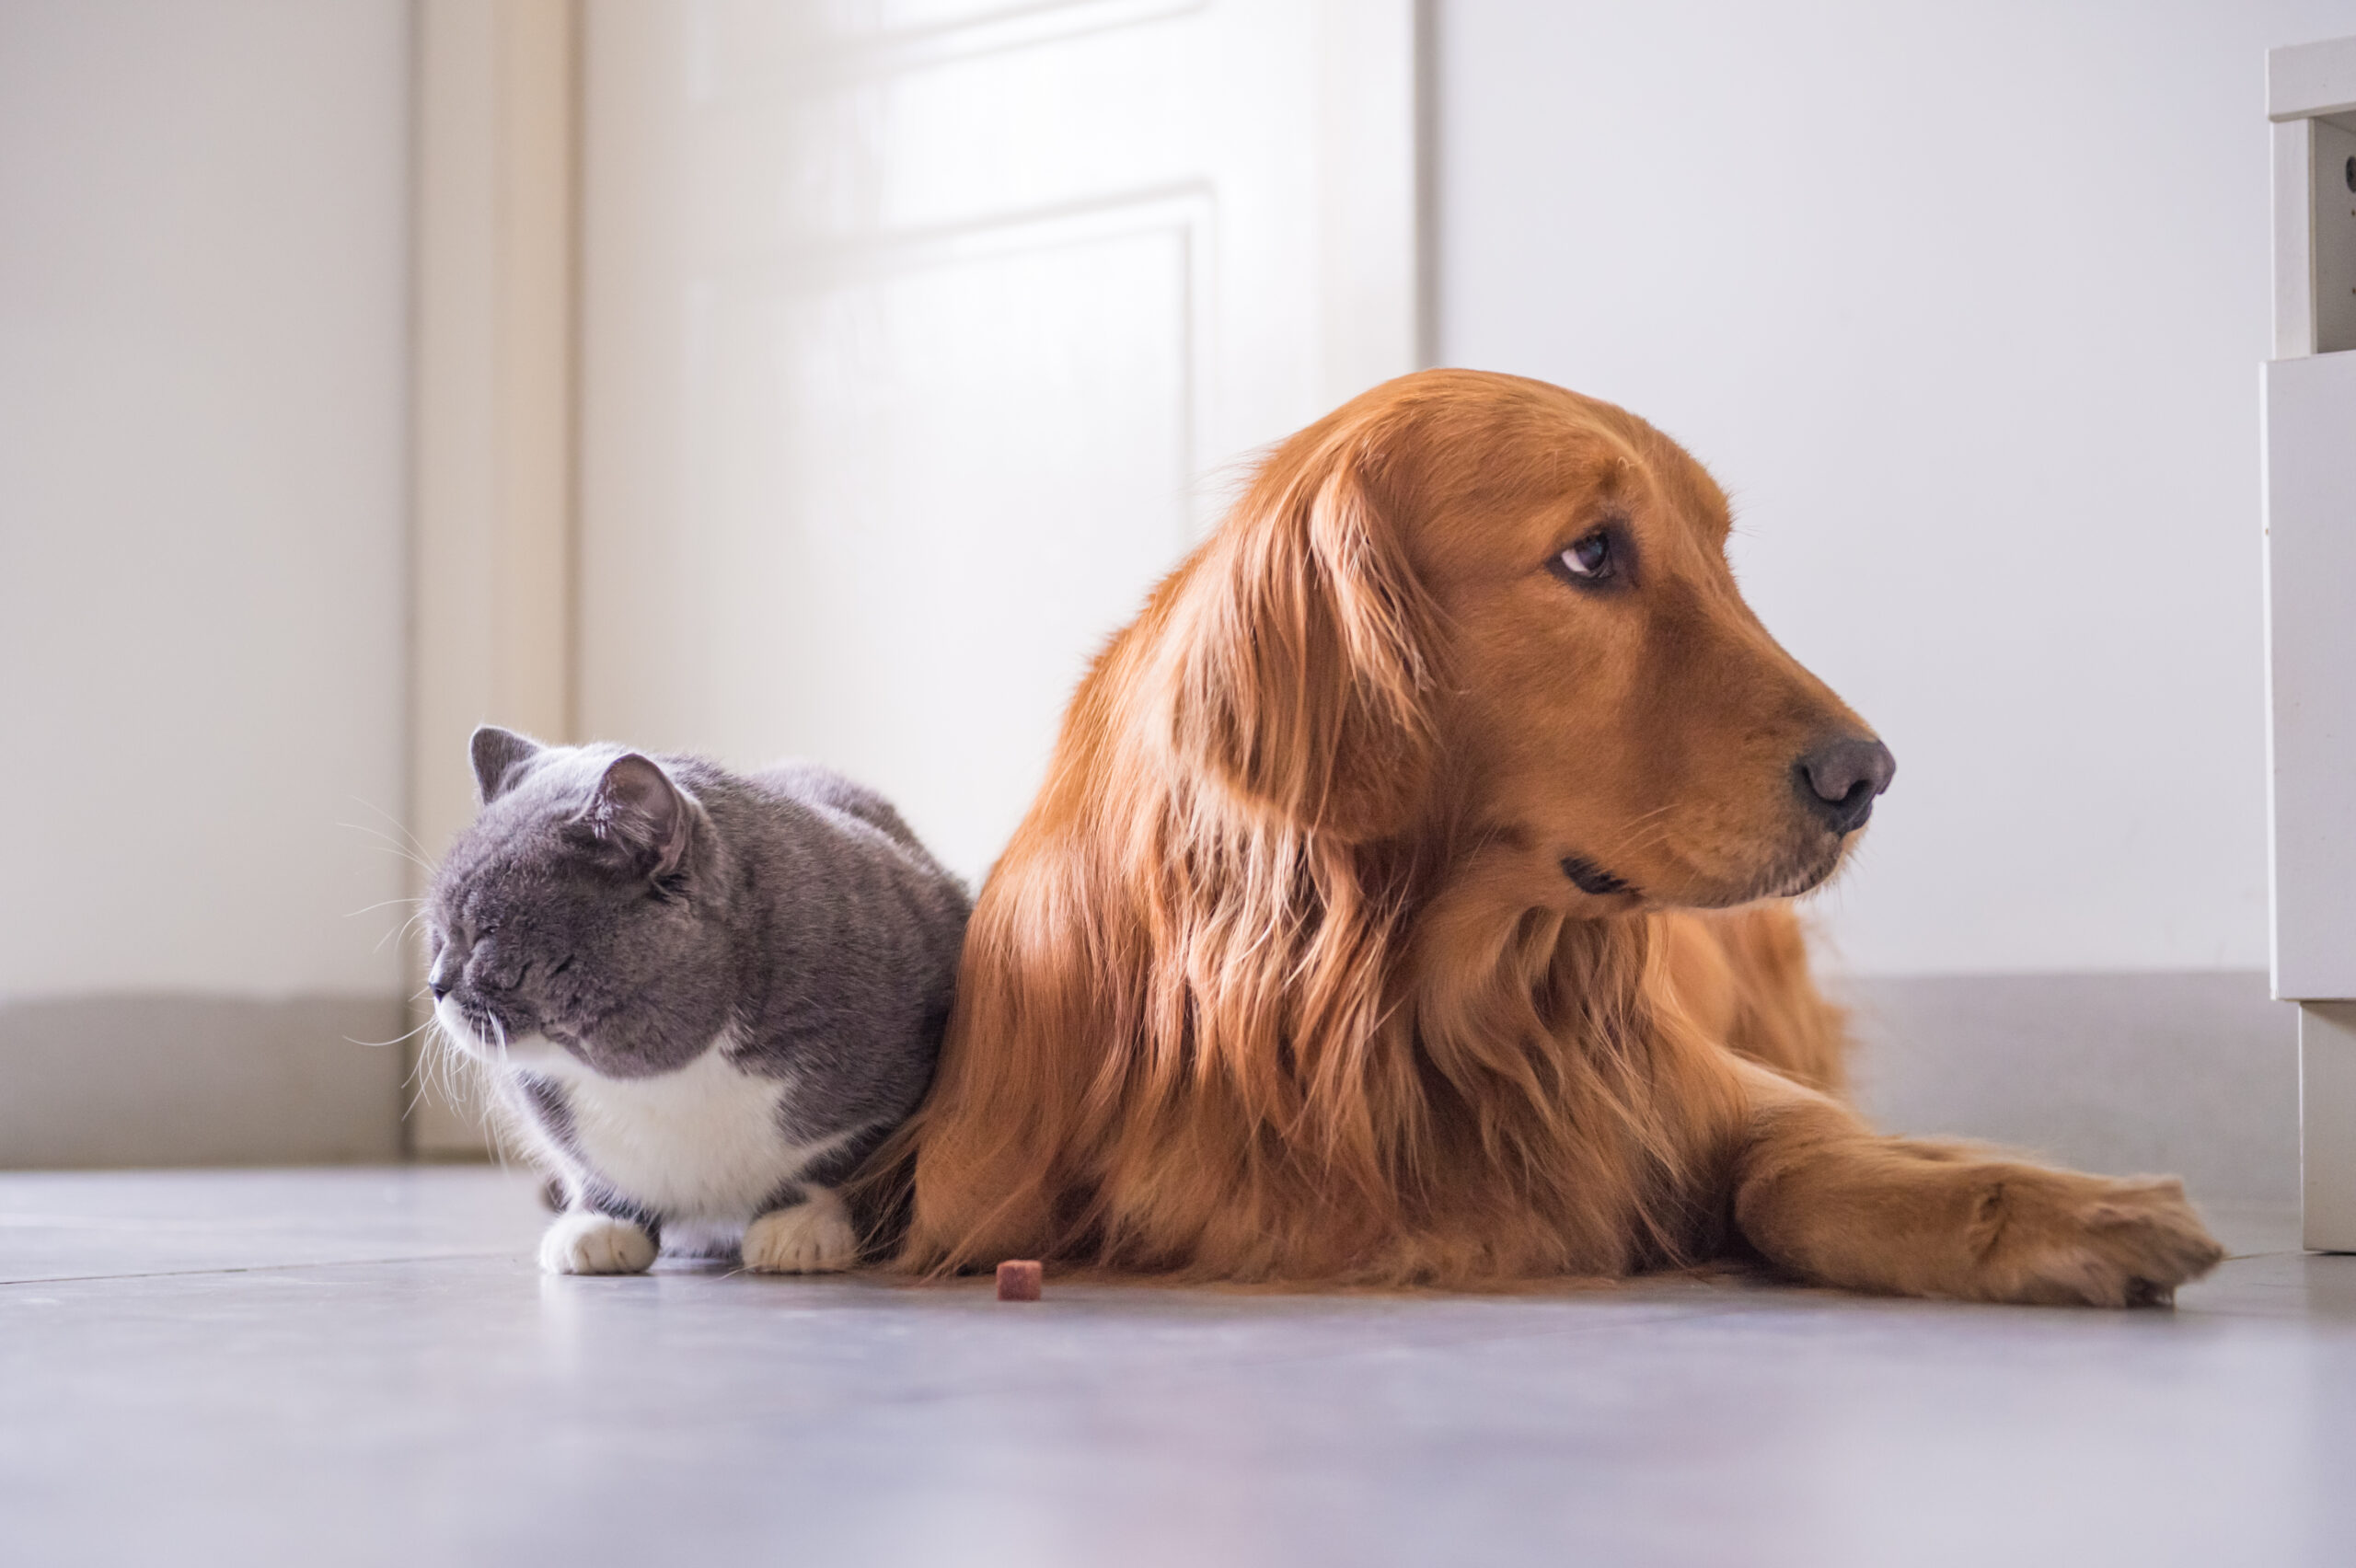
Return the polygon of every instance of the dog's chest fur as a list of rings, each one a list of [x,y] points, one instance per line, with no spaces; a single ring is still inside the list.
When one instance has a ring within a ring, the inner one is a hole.
[[[741,1225],[777,1199],[814,1158],[840,1139],[797,1146],[786,1135],[783,1109],[791,1083],[745,1071],[731,1058],[725,1033],[688,1065],[675,1072],[629,1080],[605,1077],[551,1043],[519,1048],[511,1055],[513,1092],[545,1153],[570,1172],[593,1175],[622,1197],[664,1219]]]

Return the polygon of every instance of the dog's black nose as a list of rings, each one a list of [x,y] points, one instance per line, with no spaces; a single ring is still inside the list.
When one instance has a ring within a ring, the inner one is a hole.
[[[1895,757],[1878,740],[1845,736],[1821,745],[1803,756],[1796,766],[1796,787],[1804,803],[1837,832],[1846,834],[1864,826],[1872,813],[1875,799],[1888,788],[1895,773]]]

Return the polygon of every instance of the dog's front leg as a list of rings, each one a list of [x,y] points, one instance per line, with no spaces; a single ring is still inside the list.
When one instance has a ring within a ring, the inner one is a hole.
[[[2008,1159],[1969,1147],[1877,1136],[1846,1107],[1748,1062],[1738,1064],[1747,1113],[1734,1167],[1733,1213],[1743,1237],[1772,1262],[1814,1281],[1855,1289],[1984,1301],[2118,1306],[2168,1302],[2177,1285],[2206,1274],[2223,1255],[2172,1178],[2110,1179]]]

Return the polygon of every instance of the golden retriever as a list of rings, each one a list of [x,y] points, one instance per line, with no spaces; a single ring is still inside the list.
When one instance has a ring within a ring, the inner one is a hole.
[[[1475,1286],[1749,1258],[1828,1286],[1991,1301],[2132,1303],[2164,1300],[2222,1257],[2174,1180],[2111,1180],[1870,1131],[1842,1101],[1842,1020],[1810,983],[1791,899],[1833,873],[1895,766],[1861,721],[1766,634],[1728,572],[1727,499],[1679,445],[1622,409],[1525,378],[1437,370],[1381,386],[1278,446],[1224,522],[1101,655],[1072,701],[1041,794],[978,898],[935,1088],[903,1137],[915,1190],[902,1266],[939,1272],[1022,1257],[1205,1280]]]

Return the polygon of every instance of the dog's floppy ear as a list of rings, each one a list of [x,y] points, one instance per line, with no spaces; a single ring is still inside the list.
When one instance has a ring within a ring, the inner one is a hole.
[[[1196,573],[1182,613],[1172,734],[1179,755],[1208,767],[1235,790],[1302,825],[1356,842],[1404,831],[1428,791],[1436,748],[1427,707],[1432,612],[1370,482],[1365,441],[1334,432],[1304,453],[1280,449],[1230,516]]]

